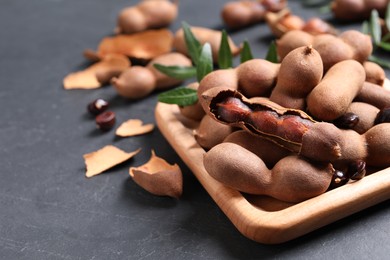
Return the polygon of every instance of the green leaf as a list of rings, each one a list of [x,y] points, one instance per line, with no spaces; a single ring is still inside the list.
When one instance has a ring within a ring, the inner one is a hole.
[[[390,29],[390,2],[387,6],[385,16],[385,24],[387,29]]]
[[[198,82],[199,82],[209,73],[213,71],[213,61],[211,47],[209,43],[205,43],[202,48],[199,58],[197,66],[197,78]]]
[[[186,22],[182,22],[182,26],[185,40],[186,46],[188,50],[189,56],[191,57],[192,61],[195,65],[197,65],[201,48],[201,44],[198,40],[194,35],[191,30],[190,26]]]
[[[378,46],[383,49],[387,51],[390,51],[390,43],[389,43],[382,41],[381,41]]]
[[[158,101],[164,103],[172,104],[176,104],[180,106],[188,106],[196,103],[198,99],[197,92],[196,90],[189,88],[182,87],[173,89],[170,90],[162,93],[158,95]]]
[[[387,33],[386,35],[382,37],[381,42],[388,42],[390,39],[390,33]]]
[[[267,60],[274,63],[278,63],[278,58],[277,49],[275,41],[272,41],[270,45],[269,46],[268,51],[266,55],[266,60]]]
[[[159,71],[168,76],[172,78],[183,80],[185,80],[196,76],[196,68],[192,66],[167,66],[160,64],[153,64],[153,66]]]
[[[249,60],[253,59],[253,57],[252,53],[251,48],[247,40],[246,39],[243,43],[243,47],[240,54],[240,63],[243,63]]]
[[[224,69],[231,68],[233,65],[233,57],[228,40],[228,36],[225,30],[224,31],[223,29],[222,34],[220,45],[218,56],[218,64],[220,69]]]
[[[379,58],[380,57],[377,57],[373,55],[369,56],[368,60],[369,60],[378,64],[379,65],[388,69],[390,69],[390,62],[384,60]]]
[[[368,21],[364,21],[362,24],[362,29],[361,29],[363,34],[371,35],[369,34],[371,34],[370,31],[369,25],[370,26]]]
[[[381,28],[379,20],[379,16],[378,11],[374,9],[373,11],[372,9],[370,20],[370,27],[371,35],[373,39],[375,45],[379,45],[379,44],[381,40]]]

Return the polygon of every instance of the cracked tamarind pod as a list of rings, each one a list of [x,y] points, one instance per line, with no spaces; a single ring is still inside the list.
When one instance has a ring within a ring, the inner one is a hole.
[[[271,94],[270,100],[285,107],[304,110],[306,106],[306,97],[312,90],[316,86],[320,83],[323,75],[323,63],[320,54],[310,46],[305,46],[294,49],[286,56],[281,63],[276,85]]]
[[[206,170],[213,178],[232,188],[246,193],[260,195],[267,195],[283,201],[292,202],[299,202],[319,195],[325,192],[330,185],[335,171],[330,163],[318,163],[310,162],[304,158],[296,155],[290,155],[285,157],[278,161],[272,169],[267,168],[263,160],[255,154],[241,146],[233,143],[226,142],[217,145],[205,154],[203,162]]]
[[[345,162],[346,164],[360,160],[364,160],[367,155],[367,150],[365,137],[352,130],[341,130],[334,125],[326,122],[317,122],[301,110],[280,108],[278,105],[273,106],[271,102],[252,102],[236,91],[221,89],[218,93],[218,88],[213,88],[201,95],[209,105],[209,109],[208,114],[217,121],[236,127],[244,129],[255,135],[265,138],[291,151],[315,161],[332,162]]]

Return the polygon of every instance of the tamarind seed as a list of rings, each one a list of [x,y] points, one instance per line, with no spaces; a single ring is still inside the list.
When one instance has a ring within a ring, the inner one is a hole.
[[[88,104],[87,108],[88,112],[94,115],[97,115],[105,111],[109,107],[109,103],[103,99],[99,98],[100,99],[97,99]]]
[[[366,162],[362,160],[357,160],[349,165],[348,168],[348,174],[350,179],[353,180],[359,180],[363,178],[366,174]]]
[[[350,112],[348,112],[339,117],[334,120],[333,119],[333,124],[335,124],[338,128],[345,129],[352,129],[358,124],[360,119],[358,115],[354,113]]]
[[[107,131],[109,130],[115,125],[116,119],[115,113],[111,111],[106,111],[96,116],[95,121],[98,128],[103,131]]]
[[[375,119],[374,124],[374,125],[382,123],[386,123],[390,122],[390,107],[386,107],[386,108],[381,109],[378,113]]]
[[[349,180],[349,178],[345,172],[339,170],[335,170],[334,174],[333,175],[331,183],[329,187],[329,190],[342,186],[348,182]]]

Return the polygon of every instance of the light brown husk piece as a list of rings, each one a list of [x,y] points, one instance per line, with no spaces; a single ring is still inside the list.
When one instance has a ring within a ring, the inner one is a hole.
[[[108,83],[111,78],[119,75],[123,71],[131,65],[130,61],[126,56],[118,54],[111,54],[106,56],[101,60],[93,64],[86,69],[68,74],[63,80],[63,85],[65,89],[93,89],[98,88]]]
[[[89,178],[99,174],[115,166],[128,160],[133,157],[140,152],[141,149],[128,153],[112,145],[108,145],[98,150],[84,155],[83,155],[85,162],[87,171],[86,172],[86,177]]]
[[[84,51],[86,58],[90,58],[95,59],[99,57],[101,58],[111,53],[116,53],[125,55],[129,57],[144,60],[149,60],[160,55],[170,52],[172,48],[173,37],[172,33],[167,29],[159,29],[157,30],[149,30],[128,35],[120,34],[115,36],[103,38],[99,45],[95,56],[93,55],[93,51],[89,50]]]
[[[119,136],[123,137],[127,137],[145,134],[150,132],[154,130],[154,125],[152,124],[146,124],[144,125],[142,121],[138,119],[129,119],[121,124],[116,130],[116,135]]]
[[[175,198],[179,198],[181,196],[183,188],[183,179],[181,170],[177,164],[172,165],[168,163],[163,159],[156,156],[154,151],[152,149],[152,154],[150,160],[143,165],[136,167],[132,167],[128,170],[130,175],[136,183],[147,191],[155,195],[162,196],[167,196]]]

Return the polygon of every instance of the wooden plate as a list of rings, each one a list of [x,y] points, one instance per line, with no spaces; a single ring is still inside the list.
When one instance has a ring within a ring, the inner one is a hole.
[[[205,152],[197,143],[193,136],[193,130],[197,122],[190,121],[181,115],[177,106],[162,103],[158,103],[155,112],[156,121],[159,128],[162,133],[181,158],[192,171],[203,186],[221,209],[242,234],[250,239],[261,243],[272,244],[281,243],[295,238],[359,211],[390,198],[390,168],[379,171],[360,180],[343,186],[325,193],[321,195],[297,204],[289,204],[264,196],[245,196],[241,193],[225,186],[211,177],[203,166],[203,156]]]

